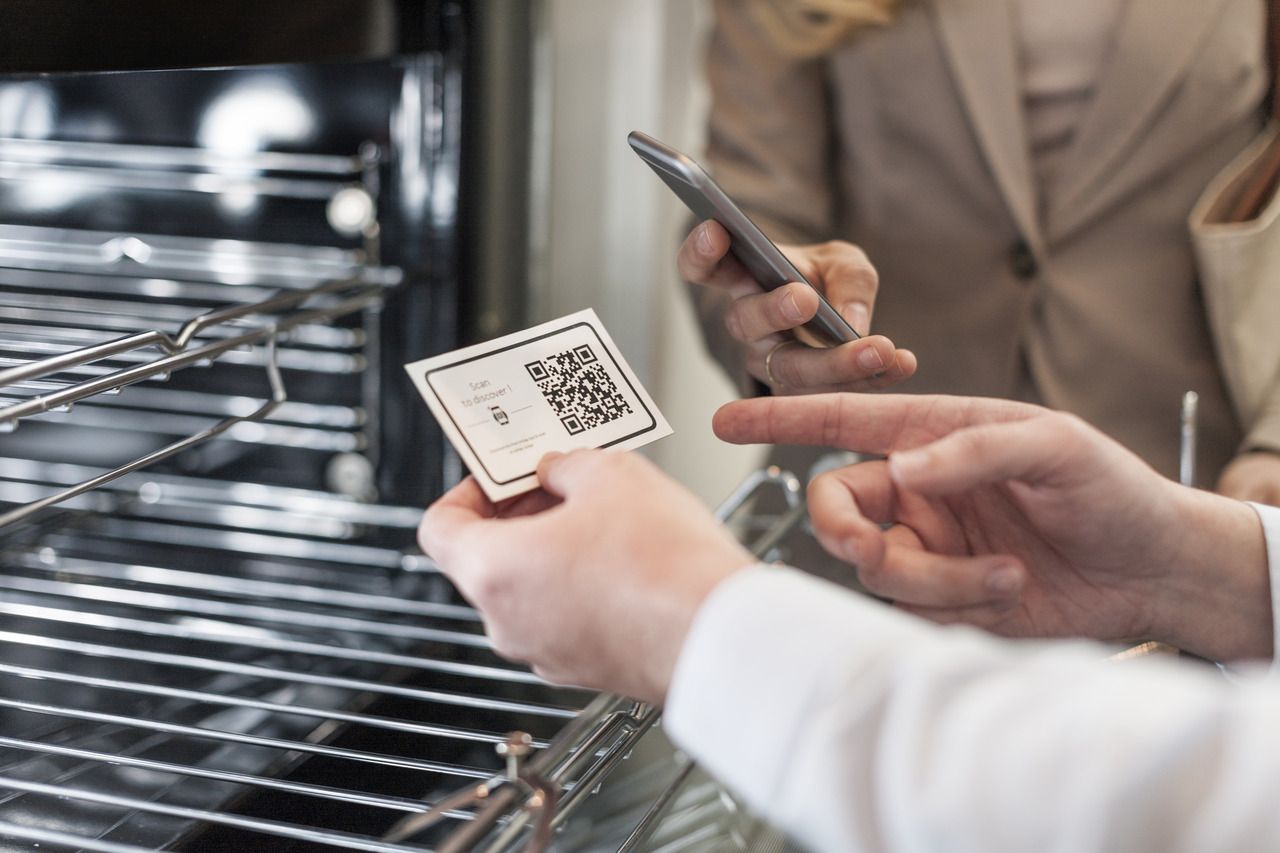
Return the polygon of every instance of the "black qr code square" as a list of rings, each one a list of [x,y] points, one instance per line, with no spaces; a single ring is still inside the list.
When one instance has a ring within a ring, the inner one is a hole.
[[[535,381],[539,390],[569,435],[575,435],[613,422],[633,412],[632,406],[622,395],[590,345],[584,344],[525,365],[526,369]]]

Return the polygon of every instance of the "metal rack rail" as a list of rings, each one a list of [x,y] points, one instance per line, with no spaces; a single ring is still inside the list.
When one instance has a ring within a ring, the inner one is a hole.
[[[152,329],[53,354],[0,370],[0,398],[10,398],[0,406],[0,432],[13,431],[24,418],[68,410],[79,402],[115,393],[129,386],[149,380],[167,380],[174,371],[194,366],[207,366],[230,353],[255,345],[262,348],[271,395],[265,400],[122,465],[1,514],[0,527],[26,519],[31,515],[233,430],[243,424],[265,421],[288,402],[278,360],[279,340],[293,330],[322,323],[373,306],[381,299],[386,281],[395,279],[384,273],[371,283],[368,276],[325,282],[302,289],[280,291],[263,300],[207,310],[186,321],[174,334]],[[280,443],[301,442],[316,431],[294,426],[291,433],[275,438]],[[350,450],[356,447],[328,444],[327,449]],[[304,413],[311,419],[317,414],[313,406]],[[26,346],[18,341],[6,349]],[[88,376],[81,375],[86,368],[93,368]],[[291,428],[276,427],[277,433]],[[205,337],[213,329],[219,334]]]
[[[0,180],[11,181],[64,180],[80,187],[119,190],[151,190],[205,193],[246,192],[284,198],[328,200],[344,187],[363,187],[369,172],[376,167],[379,156],[376,146],[366,146],[358,155],[350,156],[275,152],[243,152],[227,153],[201,148],[13,138],[0,138]]]

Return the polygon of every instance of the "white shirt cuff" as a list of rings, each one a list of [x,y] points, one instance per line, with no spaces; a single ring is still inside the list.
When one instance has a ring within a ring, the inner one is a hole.
[[[1271,675],[1280,675],[1280,508],[1255,503],[1251,503],[1262,523],[1268,558],[1273,621],[1273,660],[1271,670]]]

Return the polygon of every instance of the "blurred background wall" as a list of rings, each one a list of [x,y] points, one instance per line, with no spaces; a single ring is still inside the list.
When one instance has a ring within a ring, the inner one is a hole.
[[[631,151],[625,140],[629,131],[640,128],[699,158],[702,154],[707,97],[702,64],[710,8],[700,0],[542,0],[537,47],[538,82],[534,110],[533,290],[530,309],[534,322],[550,319],[586,307],[594,307],[677,432],[646,451],[663,467],[711,503],[717,503],[763,457],[759,449],[725,446],[710,430],[711,414],[737,394],[704,352],[691,309],[675,271],[674,261],[688,213]]]

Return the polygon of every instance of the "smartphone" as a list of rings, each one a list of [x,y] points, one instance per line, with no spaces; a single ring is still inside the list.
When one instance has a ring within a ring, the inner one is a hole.
[[[639,131],[632,131],[627,139],[634,150],[700,220],[716,219],[731,236],[730,250],[765,290],[773,290],[793,281],[810,283],[701,167],[690,157]],[[822,343],[831,346],[859,339],[859,335],[819,291],[820,304],[817,315],[803,327]]]

